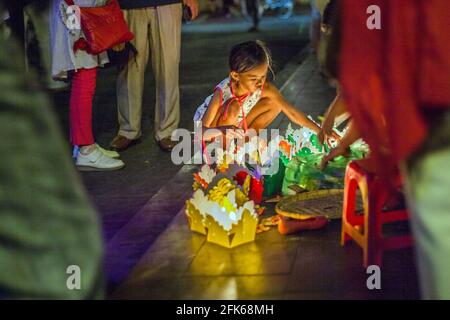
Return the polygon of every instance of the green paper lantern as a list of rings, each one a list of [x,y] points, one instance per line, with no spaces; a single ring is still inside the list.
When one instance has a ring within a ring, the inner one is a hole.
[[[278,161],[279,161],[279,169],[276,174],[270,175],[265,175],[264,178],[264,189],[263,196],[266,197],[273,196],[273,195],[281,193],[283,182],[284,180],[286,167],[285,166],[283,158],[282,160],[283,155],[281,155],[281,156]]]

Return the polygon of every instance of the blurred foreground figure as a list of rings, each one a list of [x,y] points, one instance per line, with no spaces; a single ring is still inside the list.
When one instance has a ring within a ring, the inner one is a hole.
[[[5,0],[5,8],[8,13],[8,24],[17,41],[21,46],[25,56],[24,62],[28,68],[32,67],[38,69],[38,74],[41,78],[40,80],[45,82],[45,86],[51,90],[58,90],[67,88],[67,84],[59,81],[54,81],[51,76],[50,46],[49,37],[50,33],[49,26],[49,8],[48,4],[51,0],[46,1],[30,0]]]
[[[370,144],[375,167],[379,176],[389,181],[391,174],[399,164],[402,168],[411,216],[411,226],[415,238],[417,262],[423,299],[450,299],[450,81],[450,33],[446,32],[450,18],[450,2],[446,0],[408,1],[372,0],[340,0],[340,52],[339,79],[343,97],[361,136]],[[377,11],[379,16],[377,28]]]
[[[310,0],[311,19],[311,23],[309,29],[310,50],[314,52],[316,51],[319,44],[320,36],[320,35],[321,13],[318,7],[318,5],[317,0]]]
[[[7,39],[4,23],[0,22],[0,84],[2,91],[0,98],[0,135],[2,139],[0,146],[1,161],[0,168],[0,298],[15,299],[90,299],[103,297],[103,283],[101,275],[102,246],[97,216],[87,199],[78,177],[75,172],[54,117],[48,100],[34,80],[33,75],[24,71],[22,51],[13,38]],[[4,12],[0,6],[0,15]]]

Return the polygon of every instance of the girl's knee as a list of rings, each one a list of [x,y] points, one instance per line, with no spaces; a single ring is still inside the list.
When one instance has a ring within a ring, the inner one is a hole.
[[[224,108],[218,122],[219,125],[228,125],[235,124],[241,111],[240,107],[237,101],[233,101],[228,107],[224,107]]]
[[[281,104],[274,102],[276,101],[272,101],[271,100],[272,108],[276,114],[278,114],[282,112],[282,109]]]
[[[281,105],[269,97],[264,97],[259,100],[257,105],[258,105],[262,108],[277,114],[281,112]]]

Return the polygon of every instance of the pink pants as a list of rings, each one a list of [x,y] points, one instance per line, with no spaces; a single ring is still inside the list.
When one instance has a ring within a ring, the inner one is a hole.
[[[91,69],[80,69],[73,73],[71,84],[70,111],[70,131],[72,144],[80,146],[93,144],[94,140],[92,130],[92,104],[96,86],[97,68],[93,68]]]

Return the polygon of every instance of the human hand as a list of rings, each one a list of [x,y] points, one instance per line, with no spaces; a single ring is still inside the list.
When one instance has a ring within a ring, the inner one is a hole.
[[[183,3],[190,8],[192,16],[191,19],[192,20],[196,19],[198,15],[199,11],[198,6],[199,8],[197,0],[183,0]]]
[[[344,156],[348,154],[348,149],[344,147],[341,146],[343,145],[339,145],[336,147],[331,149],[329,153],[322,158],[320,165],[320,170],[324,170],[326,167],[328,163],[328,162],[332,160],[338,156]]]
[[[341,136],[333,130],[326,132],[328,131],[324,128],[321,128],[317,135],[318,137],[319,143],[323,146],[325,142],[330,148],[331,146],[331,141],[334,140],[338,143],[341,141]]]
[[[342,138],[338,133],[333,130],[331,135],[331,139],[332,138],[338,143],[340,142]]]
[[[123,51],[125,48],[126,44],[125,43],[121,43],[119,44],[118,44],[112,47],[111,49],[114,51]]]
[[[223,126],[219,128],[222,132],[223,136],[227,138],[228,139],[244,139],[245,137],[244,131],[243,130],[238,128],[235,126]]]
[[[328,135],[325,132],[324,128],[320,128],[322,129],[317,133],[318,140],[321,145],[323,145],[326,137]]]

